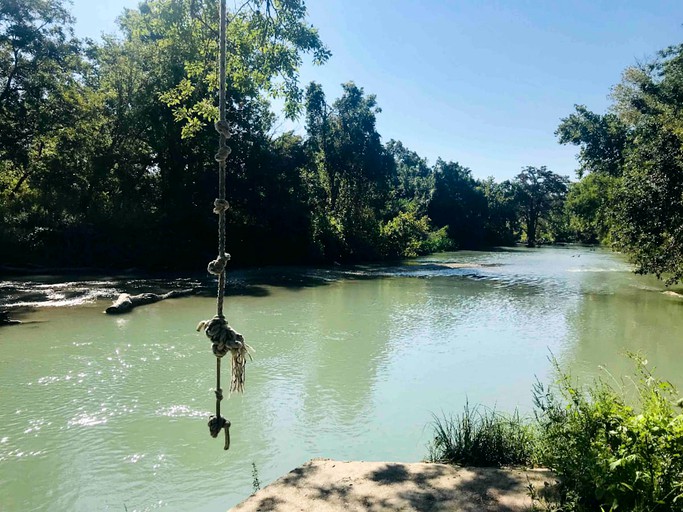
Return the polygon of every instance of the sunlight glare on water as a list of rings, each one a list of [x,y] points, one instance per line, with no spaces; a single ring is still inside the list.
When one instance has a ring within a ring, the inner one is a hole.
[[[321,270],[294,268],[243,272],[241,293],[227,298],[227,317],[257,351],[248,367],[246,393],[223,401],[223,412],[232,422],[232,448],[225,453],[221,441],[209,438],[206,422],[212,410],[215,362],[206,338],[194,331],[197,322],[213,315],[216,301],[208,296],[162,301],[117,318],[101,314],[113,286],[107,281],[88,281],[86,299],[79,301],[53,282],[54,301],[70,300],[78,306],[41,307],[25,317],[27,324],[0,329],[0,509],[9,511],[52,510],[78,511],[225,510],[252,493],[252,462],[264,485],[312,457],[366,460],[418,461],[426,455],[432,414],[459,412],[466,400],[506,410],[531,411],[531,387],[536,377],[547,383],[551,378],[550,352],[579,375],[591,376],[605,363],[616,376],[628,372],[630,364],[622,355],[626,350],[643,350],[662,376],[682,386],[683,346],[680,341],[681,300],[661,293],[663,286],[652,278],[633,275],[618,254],[574,248],[445,253],[394,266],[374,266]],[[2,290],[19,290],[21,283],[6,281]]]

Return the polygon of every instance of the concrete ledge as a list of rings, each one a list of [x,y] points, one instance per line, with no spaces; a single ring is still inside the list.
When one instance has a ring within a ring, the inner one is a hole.
[[[292,471],[256,493],[231,510],[238,511],[277,511],[281,512],[308,511],[463,511],[519,512],[533,509],[528,486],[541,490],[555,482],[551,471],[486,468],[460,468],[442,464],[420,463],[344,462],[329,460],[312,460]]]

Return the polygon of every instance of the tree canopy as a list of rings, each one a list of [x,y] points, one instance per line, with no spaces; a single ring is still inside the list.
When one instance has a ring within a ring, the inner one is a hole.
[[[228,231],[236,264],[351,261],[406,257],[449,248],[481,248],[524,241],[530,246],[552,241],[608,242],[629,253],[642,272],[651,272],[673,282],[683,278],[681,222],[683,215],[681,159],[683,48],[667,48],[652,63],[629,68],[613,92],[614,106],[605,114],[596,114],[581,105],[559,123],[558,141],[579,147],[576,184],[544,167],[525,166],[513,180],[477,179],[469,167],[439,158],[433,165],[399,140],[384,141],[377,128],[380,100],[352,81],[342,84],[336,99],[330,100],[320,84],[300,84],[298,70],[305,58],[321,65],[332,55],[308,21],[304,0],[246,0],[228,12],[227,113],[232,131],[228,181]],[[117,32],[95,42],[74,37],[73,19],[62,0],[2,0],[0,10],[0,263],[119,267],[194,268],[212,256],[216,222],[210,207],[214,199],[216,134],[211,126],[217,117],[217,2],[213,0],[146,0],[120,14]],[[280,133],[270,98],[280,98],[284,117],[304,117],[305,131]]]
[[[557,132],[560,142],[580,145],[580,176],[585,170],[600,176],[586,176],[571,190],[568,202],[576,227],[580,229],[584,238],[605,239],[629,255],[636,264],[639,272],[654,274],[670,283],[679,282],[683,277],[683,144],[683,44],[665,49],[652,62],[631,67],[625,70],[621,81],[612,91],[613,104],[610,112],[602,116],[592,113],[584,107],[577,107],[577,112],[562,120]]]
[[[552,211],[562,207],[569,180],[564,176],[557,175],[543,166],[539,168],[527,166],[515,177],[515,194],[521,209],[521,215],[526,235],[527,246],[532,247],[536,246],[540,221],[548,218]]]

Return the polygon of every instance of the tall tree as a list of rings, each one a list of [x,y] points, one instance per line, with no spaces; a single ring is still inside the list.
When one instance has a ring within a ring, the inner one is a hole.
[[[519,235],[519,219],[517,199],[514,184],[507,180],[497,183],[492,176],[479,183],[479,189],[483,192],[487,205],[486,211],[487,215],[484,230],[484,243],[488,246],[515,244]]]
[[[627,69],[620,84],[614,89],[615,110],[633,133],[625,164],[622,182],[616,193],[617,205],[615,209],[614,236],[617,246],[630,254],[639,272],[654,274],[670,283],[681,281],[683,277],[683,44],[663,51],[653,63]]]
[[[552,210],[560,206],[566,193],[569,181],[567,177],[558,175],[549,170],[544,165],[539,168],[527,166],[515,178],[516,194],[521,210],[521,215],[525,230],[528,248],[536,246],[540,219],[547,219]]]
[[[414,209],[417,215],[425,215],[434,189],[434,175],[425,158],[421,157],[415,152],[405,147],[401,141],[392,140],[387,143],[386,148],[389,154],[393,156],[396,166],[396,173],[392,182],[391,201],[396,204],[392,205],[395,214],[399,210]]]
[[[566,199],[565,207],[569,217],[569,227],[581,242],[592,243],[609,241],[612,218],[614,212],[613,207],[615,199],[614,193],[621,179],[600,173],[590,173],[577,182],[570,185]]]
[[[7,173],[12,173],[16,179],[3,182],[2,186],[15,194],[32,174],[40,167],[46,155],[54,151],[54,141],[60,130],[69,127],[78,102],[79,80],[83,65],[79,42],[73,35],[73,19],[60,0],[1,0],[0,10],[0,158]]]
[[[484,241],[484,225],[487,214],[486,210],[487,204],[485,196],[473,178],[470,169],[463,166],[456,162],[448,162],[438,159],[433,169],[434,177],[434,191],[429,206],[429,216],[438,227],[448,226],[448,235],[458,248],[474,248],[482,246]]]
[[[102,192],[107,178],[98,174],[101,148],[106,145],[106,120],[103,115],[101,95],[92,87],[93,69],[80,43],[73,35],[73,20],[59,0],[30,0],[20,2],[5,0],[0,3],[0,145],[0,211],[6,243],[0,243],[1,249],[14,252],[20,258],[29,252],[36,258],[49,257],[54,263],[88,264],[92,256],[94,231],[89,223],[107,200]]]
[[[123,38],[108,38],[98,52],[101,68],[101,82],[107,86],[111,114],[121,121],[119,140],[127,141],[138,149],[147,148],[148,161],[138,160],[145,166],[142,177],[152,177],[159,194],[154,210],[158,223],[159,240],[155,245],[161,251],[188,251],[186,258],[193,259],[193,242],[204,237],[214,222],[205,206],[213,195],[211,177],[215,169],[210,157],[215,151],[215,132],[210,124],[219,117],[214,95],[218,87],[216,67],[218,23],[217,2],[206,0],[145,0],[135,9],[129,9],[118,19]],[[294,112],[302,97],[296,78],[303,54],[311,52],[318,63],[324,61],[329,54],[314,29],[305,21],[306,11],[302,0],[257,1],[250,0],[228,14],[228,53],[226,58],[228,99],[226,105],[233,135],[230,141],[232,152],[229,168],[230,222],[239,222],[256,212],[258,201],[253,197],[254,188],[247,183],[247,167],[254,164],[257,155],[266,155],[269,151],[262,151],[274,120],[265,97],[270,94],[284,96],[289,111]],[[122,162],[120,170],[140,177],[139,171]],[[176,259],[183,259],[184,255],[176,253]]]
[[[382,144],[380,136],[376,129],[376,116],[380,111],[374,95],[366,95],[363,89],[350,82],[342,85],[343,93],[331,106],[327,105],[323,92],[319,85],[312,83],[306,93],[307,121],[312,157],[316,163],[322,188],[325,192],[328,224],[333,236],[338,238],[340,247],[355,258],[377,257],[380,217],[381,211],[385,205],[391,177],[395,174],[395,163]]]

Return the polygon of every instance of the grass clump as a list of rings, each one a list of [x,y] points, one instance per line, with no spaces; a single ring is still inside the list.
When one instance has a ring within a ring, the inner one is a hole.
[[[533,426],[519,416],[516,412],[511,416],[478,406],[472,409],[466,404],[462,414],[448,417],[434,417],[435,437],[429,448],[429,461],[462,465],[483,466],[533,465],[536,451],[535,446],[537,437]]]
[[[623,511],[636,512],[683,511],[683,402],[673,385],[654,376],[643,358],[630,354],[636,365],[635,377],[620,382],[597,379],[587,385],[579,385],[553,361],[557,376],[556,382],[548,388],[539,383],[534,388],[535,415],[532,419],[521,419],[517,413],[510,417],[488,410],[466,406],[463,415],[435,419],[433,426],[435,437],[430,447],[429,460],[472,466],[535,465],[548,467],[556,473],[558,480],[556,501],[546,505],[549,510],[565,512],[592,512]]]

